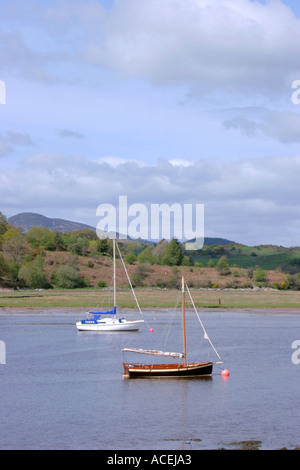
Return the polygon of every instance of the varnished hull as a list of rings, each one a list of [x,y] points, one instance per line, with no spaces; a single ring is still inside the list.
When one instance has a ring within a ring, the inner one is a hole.
[[[190,377],[209,376],[212,374],[213,364],[212,362],[206,362],[204,363],[191,363],[184,365],[183,363],[173,364],[159,364],[151,365],[133,364],[123,363],[125,377],[133,378],[137,377],[139,378],[146,377],[144,378],[159,377]]]

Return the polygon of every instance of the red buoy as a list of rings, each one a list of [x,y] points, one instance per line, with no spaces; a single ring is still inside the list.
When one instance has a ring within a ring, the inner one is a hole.
[[[225,377],[229,376],[229,371],[227,369],[223,369],[221,373],[222,376]]]
[[[154,331],[153,328],[150,328],[150,332],[153,332]]]

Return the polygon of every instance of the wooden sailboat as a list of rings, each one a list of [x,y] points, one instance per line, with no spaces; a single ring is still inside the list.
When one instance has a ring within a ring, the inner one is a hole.
[[[165,357],[180,358],[184,360],[181,362],[172,363],[152,364],[130,363],[123,363],[124,371],[124,377],[129,378],[140,377],[189,377],[212,376],[213,364],[218,363],[222,363],[222,361],[214,362],[187,362],[186,347],[186,330],[185,307],[185,287],[184,278],[182,278],[182,305],[183,327],[183,353],[129,348],[122,349],[123,352],[131,352],[157,356],[163,356]],[[221,359],[211,342],[206,332],[196,309],[189,290],[187,289],[193,305],[204,332],[204,338],[208,340],[213,348],[219,359]]]

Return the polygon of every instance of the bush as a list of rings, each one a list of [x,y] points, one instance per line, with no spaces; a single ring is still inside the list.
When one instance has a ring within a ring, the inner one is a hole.
[[[50,286],[46,279],[44,269],[44,263],[42,257],[37,257],[33,262],[29,262],[23,265],[20,269],[18,273],[18,279],[21,283],[27,287],[34,288],[45,288]]]
[[[1,253],[0,256],[0,277],[1,277],[5,274],[7,274],[9,270],[9,266],[4,257]],[[1,211],[0,213],[1,215]]]
[[[150,272],[150,264],[148,263],[142,263],[144,264],[139,264],[136,268],[132,276],[132,279],[131,279],[133,286],[141,286],[143,285],[143,281],[148,275],[149,270]]]
[[[265,271],[261,268],[258,268],[254,273],[254,280],[257,284],[258,283],[266,282],[266,275]]]
[[[216,268],[221,275],[226,275],[230,274],[229,264],[226,256],[224,254],[219,260],[216,266]]]
[[[172,266],[181,265],[183,259],[183,255],[184,251],[183,245],[174,238],[173,238],[167,246],[165,252],[164,256],[162,260],[162,264]]]
[[[137,259],[136,255],[132,254],[131,255],[130,253],[125,256],[125,263],[129,264],[130,265],[134,264],[134,263]]]
[[[78,237],[74,243],[72,243],[70,247],[72,252],[76,253],[78,255],[86,255],[88,250],[89,244],[88,240],[86,238]]]
[[[56,286],[62,288],[70,289],[75,288],[85,287],[85,282],[83,278],[80,274],[78,270],[72,266],[64,265],[65,266],[60,266],[57,270],[53,275],[53,280]]]

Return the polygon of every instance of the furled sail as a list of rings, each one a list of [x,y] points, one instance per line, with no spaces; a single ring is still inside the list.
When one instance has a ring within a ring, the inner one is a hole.
[[[116,313],[116,308],[115,306],[112,310],[106,311],[91,311],[87,312],[87,314],[91,314],[100,316],[101,315],[113,314],[114,316]]]
[[[172,352],[153,350],[138,349],[132,348],[125,348],[121,350],[124,352],[132,352],[150,355],[160,356],[171,357],[176,357],[183,358],[184,356],[184,354],[182,353]]]

